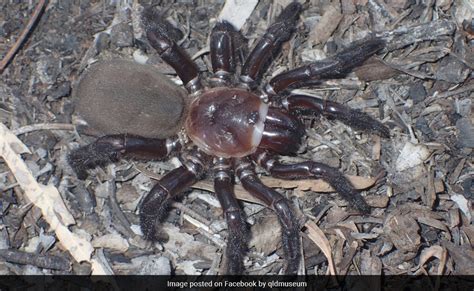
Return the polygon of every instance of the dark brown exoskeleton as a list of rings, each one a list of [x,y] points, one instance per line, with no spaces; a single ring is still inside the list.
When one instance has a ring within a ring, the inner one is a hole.
[[[260,165],[273,176],[283,179],[321,178],[329,183],[350,205],[367,214],[371,209],[346,178],[336,169],[314,161],[286,164],[279,162],[279,155],[296,155],[305,134],[305,129],[299,115],[321,115],[339,120],[357,129],[389,137],[389,129],[365,113],[345,107],[341,104],[309,96],[285,93],[286,88],[306,86],[317,80],[340,78],[384,47],[381,39],[368,39],[353,45],[330,58],[300,67],[275,76],[259,91],[255,86],[262,73],[262,69],[272,56],[291,35],[297,24],[302,6],[293,2],[285,9],[257,43],[242,66],[240,76],[236,77],[234,54],[234,28],[228,22],[218,22],[210,34],[210,53],[213,75],[210,87],[203,86],[197,67],[189,57],[170,37],[166,26],[153,10],[146,10],[143,16],[148,40],[164,61],[173,67],[188,91],[188,95],[172,84],[154,68],[125,61],[99,63],[91,68],[76,88],[78,111],[92,126],[102,131],[104,135],[93,143],[73,151],[68,158],[81,179],[85,178],[88,169],[114,161],[122,157],[136,157],[161,160],[172,153],[179,153],[183,165],[168,173],[157,183],[143,200],[140,207],[141,228],[147,239],[159,238],[158,224],[164,217],[170,202],[209,172],[213,174],[216,194],[221,204],[228,224],[227,273],[241,275],[247,239],[246,228],[242,212],[233,192],[234,174],[238,177],[244,188],[262,201],[278,215],[282,230],[282,244],[286,260],[286,273],[293,274],[297,272],[300,260],[299,226],[288,200],[277,191],[264,185],[255,173],[255,166]]]

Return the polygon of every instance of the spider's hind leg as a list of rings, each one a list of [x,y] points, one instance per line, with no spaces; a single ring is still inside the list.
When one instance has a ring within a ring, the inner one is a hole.
[[[146,159],[160,159],[166,157],[171,151],[175,150],[181,146],[178,139],[160,139],[148,138],[123,134],[117,135],[109,135],[99,138],[94,142],[90,144],[74,150],[69,154],[68,159],[69,163],[76,173],[79,179],[85,179],[87,176],[87,170],[92,169],[98,166],[104,166],[110,163],[118,161],[122,156]]]

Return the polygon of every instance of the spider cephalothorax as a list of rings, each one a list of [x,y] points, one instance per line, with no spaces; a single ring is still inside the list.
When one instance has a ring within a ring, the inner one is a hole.
[[[383,40],[371,38],[357,43],[330,58],[312,63],[277,75],[258,90],[256,85],[262,70],[271,57],[290,36],[298,20],[302,6],[295,2],[284,9],[247,57],[237,79],[234,58],[234,28],[228,22],[218,22],[212,31],[210,39],[210,53],[213,75],[208,87],[203,85],[197,67],[180,47],[169,36],[169,27],[150,9],[145,11],[143,16],[148,40],[164,61],[173,67],[188,91],[187,96],[152,67],[125,61],[99,63],[93,66],[80,81],[75,93],[79,112],[90,124],[106,134],[93,143],[73,151],[68,159],[80,178],[86,177],[88,169],[114,161],[123,156],[153,159],[161,159],[172,153],[179,153],[183,165],[166,174],[143,199],[140,208],[140,221],[143,234],[149,239],[159,239],[158,223],[164,218],[169,202],[207,173],[214,178],[215,191],[223,209],[228,224],[227,273],[242,274],[247,235],[242,212],[233,192],[234,174],[238,177],[244,188],[277,213],[282,229],[282,244],[287,262],[286,273],[297,273],[300,257],[299,226],[288,200],[278,192],[264,185],[253,170],[259,164],[273,176],[284,179],[321,178],[328,182],[349,204],[365,214],[371,209],[346,178],[336,169],[321,163],[310,161],[293,164],[284,164],[279,161],[278,155],[296,155],[306,130],[298,116],[319,114],[340,120],[358,129],[388,137],[390,133],[385,126],[368,115],[337,103],[309,96],[287,93],[286,88],[306,86],[317,80],[341,77],[383,48]]]

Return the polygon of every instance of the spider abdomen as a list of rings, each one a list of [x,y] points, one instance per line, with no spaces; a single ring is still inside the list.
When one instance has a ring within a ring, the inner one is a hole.
[[[157,69],[152,66],[140,64],[125,60],[115,60],[113,61],[102,61],[92,65],[82,77],[75,88],[74,93],[76,108],[81,117],[85,119],[90,126],[103,134],[130,134],[150,138],[165,138],[173,135],[181,129],[186,111],[186,99],[187,95],[184,90],[173,83]]]
[[[244,157],[254,152],[262,139],[264,124],[268,110],[268,105],[261,101],[257,95],[242,89],[234,88],[217,88],[207,91],[199,96],[191,103],[185,125],[186,132],[190,138],[200,149],[209,154],[224,158],[235,157]]]

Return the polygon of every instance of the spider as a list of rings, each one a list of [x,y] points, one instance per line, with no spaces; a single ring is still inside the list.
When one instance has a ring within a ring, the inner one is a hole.
[[[79,113],[91,126],[106,134],[92,143],[72,151],[68,160],[80,179],[87,177],[87,170],[116,161],[122,157],[135,157],[149,159],[161,159],[178,152],[182,164],[162,177],[144,198],[139,208],[140,226],[145,237],[150,240],[162,240],[159,224],[166,215],[170,202],[207,174],[213,176],[215,192],[228,225],[228,245],[226,249],[227,274],[240,274],[244,271],[243,258],[246,252],[247,230],[242,211],[233,191],[236,176],[246,191],[258,198],[277,214],[282,230],[282,246],[285,258],[285,273],[296,274],[299,267],[300,257],[299,225],[288,199],[278,192],[262,183],[255,172],[255,166],[261,166],[272,176],[283,179],[324,179],[352,206],[362,213],[370,213],[370,208],[362,197],[338,169],[313,161],[291,164],[281,163],[279,156],[296,155],[305,135],[305,128],[299,115],[320,115],[339,120],[357,129],[389,138],[389,128],[367,114],[338,103],[309,96],[289,93],[286,89],[311,85],[316,81],[342,77],[384,47],[384,40],[371,38],[356,43],[332,57],[296,68],[277,75],[263,86],[257,87],[258,80],[271,59],[291,36],[297,24],[303,6],[295,1],[286,7],[267,30],[244,61],[239,74],[236,73],[235,30],[232,25],[224,21],[217,22],[210,35],[210,55],[213,75],[205,86],[196,65],[171,37],[169,25],[152,9],[145,9],[142,16],[148,41],[164,61],[173,67],[186,88],[187,92],[172,83],[151,66],[125,61],[113,61],[93,65],[81,79],[75,91]]]

